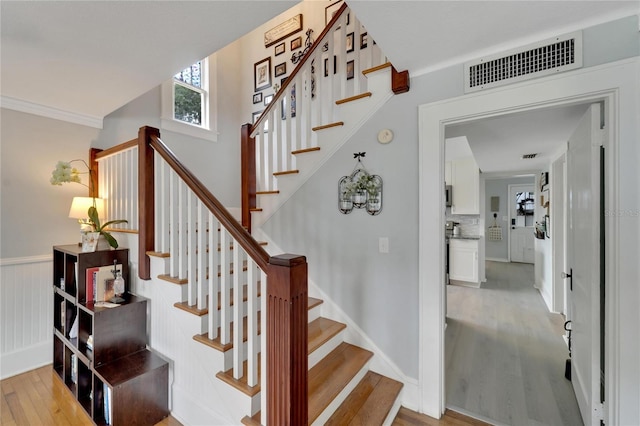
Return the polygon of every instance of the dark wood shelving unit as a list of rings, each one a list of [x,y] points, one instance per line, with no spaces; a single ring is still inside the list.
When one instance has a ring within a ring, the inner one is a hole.
[[[169,415],[168,404],[168,361],[147,348],[147,299],[129,293],[129,249],[108,250],[83,253],[78,245],[53,246],[53,290],[54,296],[53,369],[93,421],[99,425],[153,425]],[[86,282],[86,268],[113,265],[115,262],[122,265],[122,274],[126,284],[125,301],[113,308],[98,306],[91,300],[87,301]],[[110,416],[105,416],[105,391],[110,395]],[[77,337],[71,338],[69,334],[77,317]],[[88,347],[89,336],[93,336],[93,349]]]

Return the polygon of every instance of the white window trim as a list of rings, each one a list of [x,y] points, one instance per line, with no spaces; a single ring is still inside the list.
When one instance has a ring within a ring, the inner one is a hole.
[[[174,119],[174,80],[172,78],[164,82],[161,87],[161,130],[165,130],[209,141],[216,142],[218,134],[217,129],[217,88],[215,74],[217,67],[216,55],[212,55],[201,61],[202,65],[203,85],[202,90],[209,95],[204,97],[204,104],[202,122],[202,126],[198,126]]]

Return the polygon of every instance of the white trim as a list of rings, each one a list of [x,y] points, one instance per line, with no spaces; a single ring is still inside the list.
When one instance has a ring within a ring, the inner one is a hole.
[[[5,379],[52,363],[53,353],[52,346],[53,344],[52,335],[46,341],[8,353],[1,354],[1,362],[0,379]]]
[[[440,189],[444,184],[444,126],[448,124],[553,106],[572,104],[607,99],[610,107],[607,112],[609,121],[607,191],[606,207],[614,209],[621,205],[618,144],[621,137],[633,138],[638,136],[638,128],[634,121],[639,114],[637,100],[639,90],[640,58],[633,58],[534,80],[419,106],[419,192],[420,196],[419,231],[419,337],[420,411],[438,419],[445,410],[444,303],[444,289],[440,283],[444,280],[443,239],[430,239],[431,235],[439,235],[444,226],[444,194]],[[618,220],[607,223],[606,253],[608,293],[607,300],[607,313],[606,348],[608,356],[606,369],[607,397],[610,409],[606,424],[620,424],[620,419],[640,421],[639,412],[628,404],[633,389],[623,389],[621,365],[626,361],[620,358],[638,355],[638,342],[627,342],[623,353],[620,344],[622,327],[626,330],[630,317],[624,325],[621,320],[622,310],[630,314],[630,304],[639,300],[621,300],[620,282],[635,282],[638,265],[623,263],[618,253],[623,247]],[[440,204],[433,203],[433,194],[441,193]],[[626,244],[638,244],[631,241],[627,230]],[[635,295],[626,284],[624,291]],[[621,407],[623,394],[626,404]],[[439,173],[434,180],[433,172]]]
[[[498,258],[486,257],[485,260],[488,261],[501,262],[505,263],[509,263],[509,260],[504,258]]]
[[[99,129],[103,129],[103,117],[99,117],[67,111],[18,99],[5,96],[0,96],[0,106],[4,108],[40,116],[53,119],[86,126]]]
[[[52,262],[52,255],[40,255],[38,256],[21,257],[11,258],[4,258],[0,259],[0,266],[7,266],[23,264],[30,264],[37,263]]]

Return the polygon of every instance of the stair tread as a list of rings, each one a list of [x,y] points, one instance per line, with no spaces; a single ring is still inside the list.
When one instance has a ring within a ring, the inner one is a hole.
[[[224,372],[218,372],[215,376],[249,396],[252,397],[256,395],[260,392],[260,388],[259,380],[257,385],[251,388],[247,383],[247,377],[248,379],[247,370],[247,361],[243,361],[243,373],[241,378],[237,379],[233,378],[233,368],[230,369]],[[257,365],[258,371],[258,377],[260,377],[261,369],[260,354],[258,354],[258,361]]]
[[[324,425],[344,425],[379,424],[383,424],[394,404],[403,386],[402,383],[371,371],[369,371],[361,381]]]
[[[365,92],[346,98],[340,99],[335,101],[336,105],[339,105],[343,104],[357,100],[372,96],[372,92]]]
[[[296,155],[300,154],[313,152],[318,151],[322,148],[318,147],[310,147],[312,148],[308,148],[292,151],[291,153],[292,155]]]
[[[327,321],[320,321],[314,325],[314,335],[317,340],[325,339],[320,345],[330,338],[332,335],[327,338],[328,334],[333,333],[333,335],[337,334],[335,325],[329,324],[328,322],[339,324],[341,324],[334,321],[323,318],[318,318],[309,324],[309,341],[308,346],[311,347],[311,324],[312,324],[321,319]],[[208,333],[199,334],[194,336],[194,340],[204,344],[222,352],[226,352],[233,347],[233,321],[231,324],[231,342],[223,345],[220,341],[220,337],[213,339],[208,338]],[[321,304],[323,302],[319,299],[315,299],[308,296],[308,308],[309,310],[318,305],[318,300]],[[246,336],[246,317],[243,317],[243,335]],[[189,310],[181,305],[187,302],[183,302],[179,305],[174,303],[174,306],[184,310]],[[258,334],[261,334],[261,325],[258,321]],[[220,331],[218,328],[218,336],[220,336]],[[312,344],[317,345],[317,341]],[[259,311],[257,315],[261,315]],[[242,341],[246,341],[245,337]],[[309,353],[313,352],[311,349]]]
[[[370,68],[363,70],[362,73],[364,75],[378,71],[384,69],[391,67],[393,65],[389,62],[386,62],[386,63]]]
[[[213,348],[222,352],[225,352],[233,348],[234,328],[234,323],[232,322],[230,326],[230,342],[226,344],[223,344],[220,339],[220,326],[218,329],[218,337],[214,339],[210,339],[207,332],[202,334],[193,336],[193,339],[197,341]],[[247,317],[243,317],[243,342],[247,342]],[[261,329],[260,312],[258,312],[257,325],[257,334],[260,335],[261,333]]]
[[[324,410],[336,397],[342,390],[366,364],[373,355],[373,353],[362,348],[343,342],[310,370],[308,374],[309,414],[309,424],[313,423]]]
[[[332,123],[331,123],[319,126],[314,127],[313,126],[312,131],[317,131],[327,129],[334,127],[343,126],[344,124],[344,122],[340,121]]]
[[[168,274],[162,274],[157,276],[158,278],[166,281],[181,285],[188,284],[188,279],[186,278],[173,277]],[[233,275],[234,271],[234,265],[230,263],[229,268],[229,274]],[[247,270],[247,260],[243,261],[243,266],[242,270],[245,271]],[[221,269],[219,264],[218,267],[218,277],[222,276],[221,275]],[[205,278],[208,279],[208,271]]]
[[[308,337],[309,341],[308,346],[308,353],[311,354],[329,340],[341,331],[346,328],[346,324],[341,323],[322,317],[320,317],[309,323],[308,328]]]
[[[257,190],[256,195],[275,195],[280,193],[280,191],[278,190],[274,190],[270,191],[258,191]]]
[[[202,309],[197,309],[197,299],[195,305],[189,305],[187,301],[174,303],[174,307],[178,308],[191,313],[195,315],[202,316],[208,314],[208,297],[207,299],[207,306]],[[248,298],[247,292],[248,290],[247,284],[243,284],[243,292],[242,301],[246,302]],[[217,309],[220,310],[221,306],[221,292],[218,292],[218,302]],[[261,294],[260,290],[261,286],[259,281],[258,283],[257,291],[257,295],[259,298]],[[233,307],[233,289],[230,289],[230,296],[231,304]]]
[[[247,426],[261,426],[261,411],[258,411],[257,413],[250,417],[249,416],[245,416],[241,421],[241,423]]]
[[[299,170],[287,170],[285,171],[274,172],[273,175],[274,176],[280,176],[294,174],[298,174],[299,172]]]

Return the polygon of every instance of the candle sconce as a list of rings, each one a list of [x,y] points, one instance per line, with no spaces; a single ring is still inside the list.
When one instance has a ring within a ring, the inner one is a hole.
[[[354,158],[357,158],[357,163],[352,173],[348,176],[344,176],[339,180],[338,189],[338,206],[341,213],[348,214],[352,212],[354,208],[360,209],[364,208],[369,215],[378,215],[382,209],[382,194],[383,182],[381,176],[369,174],[362,163],[361,158],[365,157],[365,152],[354,153]]]

